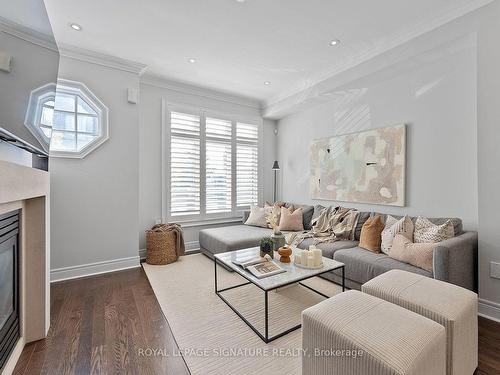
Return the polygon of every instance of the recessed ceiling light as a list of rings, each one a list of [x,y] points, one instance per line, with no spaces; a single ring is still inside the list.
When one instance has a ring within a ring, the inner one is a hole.
[[[77,31],[81,31],[82,29],[82,27],[78,24],[74,23],[70,23],[69,27],[70,26],[73,29]]]
[[[339,44],[340,44],[340,40],[336,39],[329,42],[330,46],[335,46]]]
[[[266,81],[265,80],[264,85],[269,85],[272,83],[270,81]]]
[[[188,58],[188,62],[192,64],[196,63],[196,59],[192,58],[190,58],[189,60]]]
[[[235,0],[239,3],[243,3],[247,0]]]

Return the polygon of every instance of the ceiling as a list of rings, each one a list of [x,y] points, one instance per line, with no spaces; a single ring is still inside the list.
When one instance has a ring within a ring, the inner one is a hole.
[[[272,103],[310,86],[361,61],[374,52],[389,48],[429,26],[435,27],[438,23],[483,0],[246,0],[242,2],[230,0],[44,0],[57,42],[108,54],[148,65],[148,74]],[[76,32],[68,26],[72,22],[80,24],[84,30]],[[342,43],[333,47],[328,44],[332,39],[339,39]],[[197,59],[195,63],[187,62],[191,58]],[[31,0],[15,0],[25,2]]]
[[[47,15],[44,0],[15,0],[15,3],[11,0],[0,0],[1,18],[2,18],[20,25],[28,27],[37,32],[51,36],[52,36],[52,30]]]

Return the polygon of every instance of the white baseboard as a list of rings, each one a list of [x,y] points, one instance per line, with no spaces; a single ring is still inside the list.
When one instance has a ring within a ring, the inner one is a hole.
[[[483,299],[479,299],[479,310],[478,315],[491,320],[498,322],[500,322],[500,304],[487,300]]]
[[[123,258],[86,264],[55,269],[52,269],[50,276],[51,282],[54,282],[72,279],[101,274],[122,270],[138,267],[140,267],[140,260],[138,256]]]
[[[195,252],[200,250],[200,246],[198,241],[188,241],[190,242],[185,242],[186,253]],[[146,249],[140,249],[139,252],[139,256],[141,260],[147,259],[146,258]]]
[[[25,346],[25,341],[24,337],[21,337],[16,344],[13,349],[7,361],[4,365],[4,367],[2,371],[1,372],[2,375],[9,375],[13,374],[16,365],[19,360],[20,357]]]

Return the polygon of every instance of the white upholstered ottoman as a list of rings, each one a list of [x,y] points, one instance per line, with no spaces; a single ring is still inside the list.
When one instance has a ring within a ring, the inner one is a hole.
[[[391,270],[369,281],[362,286],[362,291],[371,295],[396,304],[435,321],[445,327],[447,338],[447,375],[469,375],[473,374],[478,364],[478,320],[477,315],[478,303],[477,294],[455,285],[408,272],[399,270]]]
[[[427,318],[375,297],[356,291],[349,291],[337,295],[305,310],[302,314],[302,346],[305,351],[302,361],[302,375],[442,375],[446,372],[445,334],[444,327]]]

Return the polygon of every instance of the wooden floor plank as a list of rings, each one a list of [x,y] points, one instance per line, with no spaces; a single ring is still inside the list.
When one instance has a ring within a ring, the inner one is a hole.
[[[153,348],[166,348],[168,352],[173,353],[179,350],[168,324],[160,308],[143,270],[138,268],[130,270],[53,284],[51,288],[51,325],[47,338],[27,345],[24,349],[14,372],[15,375],[54,374],[60,375],[73,374],[145,374],[190,375],[182,356],[170,356],[146,357],[139,354],[140,349]],[[500,375],[500,324],[483,318],[479,318],[479,367],[474,375]]]

